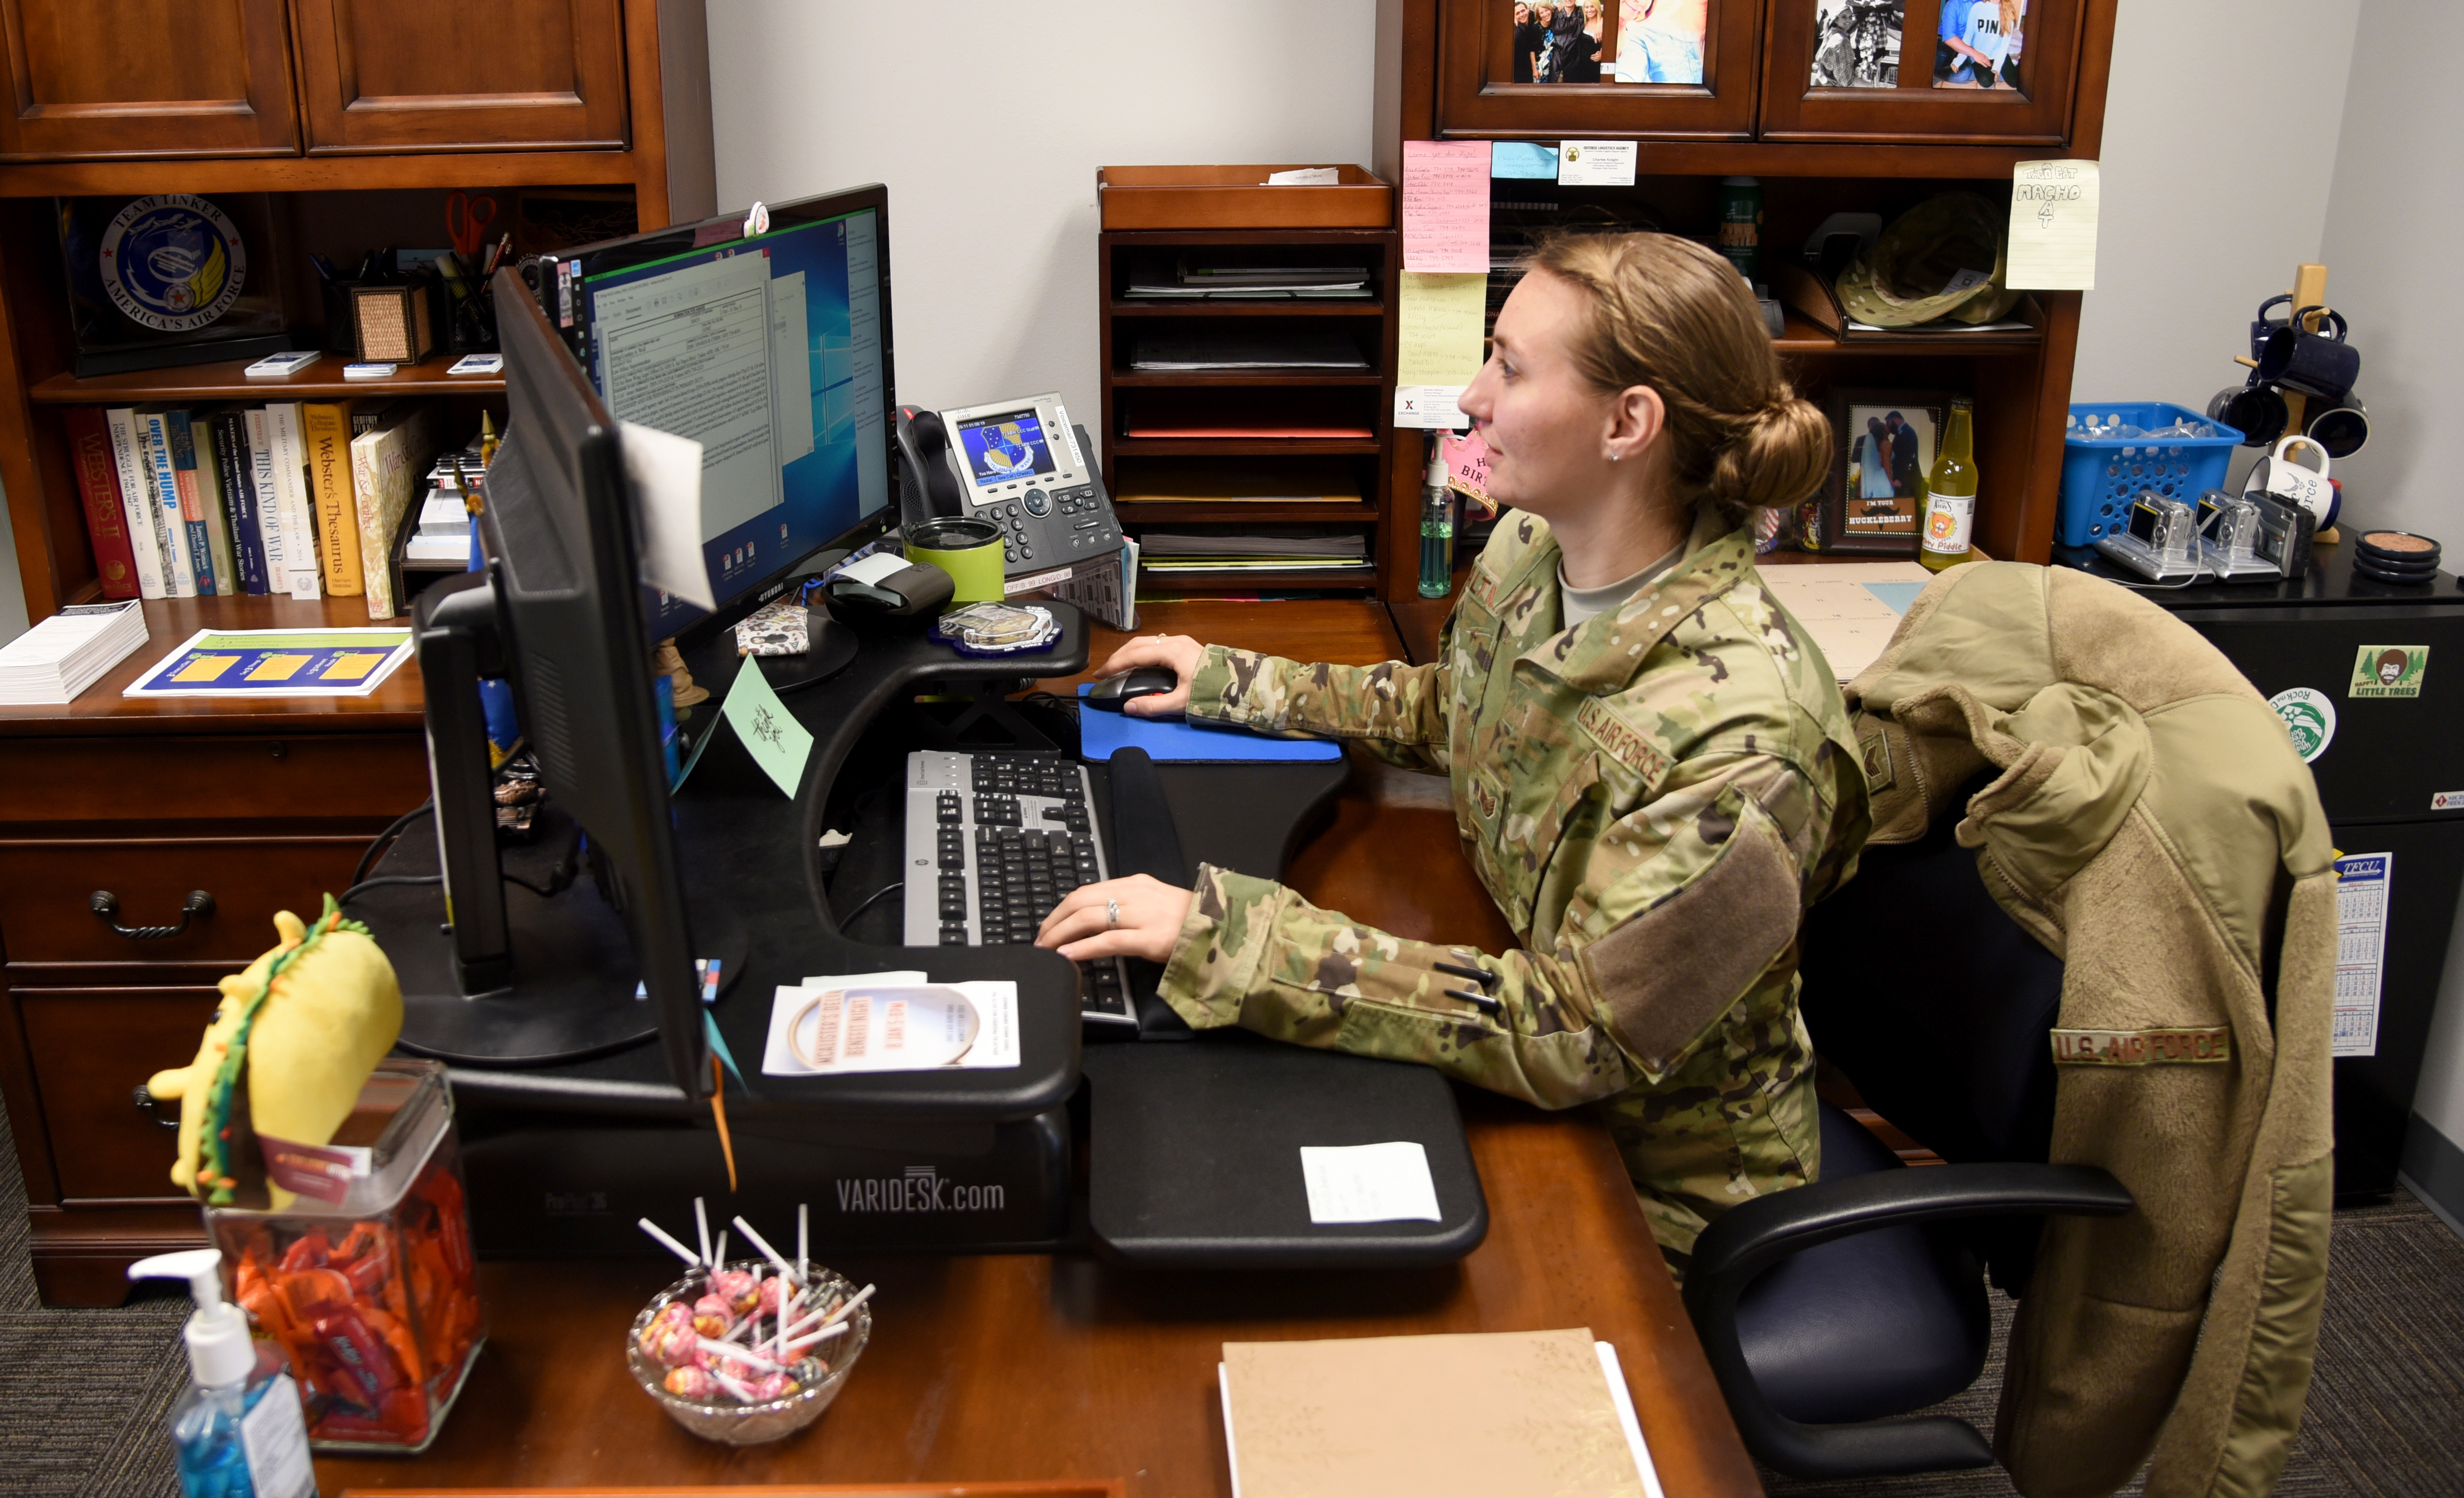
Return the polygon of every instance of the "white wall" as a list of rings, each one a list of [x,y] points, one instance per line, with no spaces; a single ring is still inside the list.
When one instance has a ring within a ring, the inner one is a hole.
[[[834,0],[711,0],[708,9],[719,202],[723,209],[881,180],[891,190],[893,337],[899,399],[942,408],[1059,388],[1081,424],[1097,425],[1096,167],[1108,165],[1237,163],[1367,163],[1371,144],[1374,0],[1245,0],[1234,5],[1097,8],[1056,0],[963,0],[927,10]]]
[[[2261,299],[2290,288],[2296,265],[2321,259],[2360,0],[2132,0],[2119,7],[2102,152],[2098,290],[2085,295],[2073,388],[2075,401],[2163,400],[2201,409],[2217,389],[2241,383],[2245,371],[2228,361],[2246,349],[2247,324]],[[2392,87],[2377,63],[2365,88],[2396,111],[2423,102]],[[2271,88],[2298,82],[2298,107],[2268,101]],[[2331,291],[2352,284],[2352,274],[2331,264]],[[2416,10],[2442,10],[2453,0],[2418,0]],[[2433,67],[2435,53],[2397,49]]]
[[[2464,99],[2447,61],[2464,51],[2464,8],[2450,0],[2364,0],[2324,237],[2330,301],[2348,318],[2351,339],[2363,351],[2361,392],[2370,405],[2372,442],[2337,470],[2345,482],[2347,511],[2359,523],[2420,530],[2464,551],[2464,509],[2453,479],[2458,424],[2448,398],[2455,370],[2430,298],[2453,277],[2464,218],[2456,194],[2464,185]],[[2451,936],[2450,955],[2414,1110],[2452,1142],[2464,1146],[2464,943]],[[2454,757],[2453,744],[2431,748]]]

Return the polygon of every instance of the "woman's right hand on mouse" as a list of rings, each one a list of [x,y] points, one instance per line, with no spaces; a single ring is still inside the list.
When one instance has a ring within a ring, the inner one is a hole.
[[[1203,661],[1205,647],[1191,636],[1159,635],[1135,637],[1122,645],[1103,665],[1098,674],[1109,677],[1141,667],[1161,667],[1173,672],[1177,682],[1172,692],[1133,698],[1122,706],[1129,716],[1156,717],[1180,716],[1187,710],[1190,685]]]

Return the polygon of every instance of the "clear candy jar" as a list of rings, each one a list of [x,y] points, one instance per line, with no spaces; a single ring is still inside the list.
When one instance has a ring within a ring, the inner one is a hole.
[[[299,1383],[310,1443],[319,1450],[418,1452],[429,1445],[459,1392],[486,1334],[445,1067],[433,1061],[389,1058],[380,1063],[331,1144],[315,1148],[265,1140],[268,1179],[298,1194],[280,1211],[207,1206],[208,1231],[222,1254],[227,1295],[248,1311],[254,1333],[285,1354]]]

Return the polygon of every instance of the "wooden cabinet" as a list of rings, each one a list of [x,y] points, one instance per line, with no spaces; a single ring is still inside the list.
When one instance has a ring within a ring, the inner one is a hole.
[[[124,156],[289,155],[299,147],[284,0],[0,0],[10,104],[0,112],[0,162]]]
[[[416,5],[390,0],[294,0],[294,13],[307,150],[311,153],[411,151],[621,148],[627,138],[623,14],[619,0],[428,0]]]
[[[1991,86],[1936,86],[1937,48],[1946,11],[1969,11],[1974,0],[1907,0],[1896,75],[1886,86],[1827,86],[1845,73],[1853,76],[1858,38],[1822,26],[1817,0],[1771,0],[1761,89],[1760,137],[1773,141],[1934,142],[2057,146],[2070,139],[2083,11],[2081,0],[2026,0],[2013,52]],[[1963,58],[1963,72],[1972,79],[1984,70]]]
[[[214,985],[275,942],[275,911],[314,917],[327,893],[341,894],[372,838],[429,795],[417,663],[407,663],[366,698],[126,700],[121,690],[209,618],[226,628],[324,628],[367,622],[361,599],[209,598],[144,603],[149,641],[70,705],[0,709],[0,1081],[32,1209],[31,1246],[37,1284],[49,1304],[117,1304],[127,1261],[198,1241],[197,1210],[168,1181],[178,1107],[142,1103],[138,1091],[154,1072],[187,1062],[219,1000]],[[209,892],[213,906],[169,936],[137,933],[137,926],[179,926],[189,891]],[[113,893],[119,931],[91,905],[96,891]]]
[[[1702,18],[1704,29],[1698,82],[1620,82],[1616,66],[1622,44],[1635,55],[1634,44],[1618,32],[1636,7],[1609,4],[1598,20],[1600,56],[1579,69],[1581,81],[1532,81],[1534,59],[1517,27],[1516,11],[1529,9],[1505,0],[1442,0],[1439,134],[1473,133],[1497,137],[1638,136],[1664,139],[1745,139],[1752,135],[1764,0],[1661,0],[1660,11],[1685,8]],[[1681,47],[1676,69],[1681,77],[1690,70]]]

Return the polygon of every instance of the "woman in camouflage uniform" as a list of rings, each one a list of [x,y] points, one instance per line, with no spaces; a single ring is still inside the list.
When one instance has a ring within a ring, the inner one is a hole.
[[[1167,636],[1131,641],[1104,668],[1169,665],[1183,689],[1132,703],[1131,711],[1347,738],[1391,761],[1448,775],[1467,855],[1522,943],[1504,957],[1400,938],[1314,907],[1277,883],[1201,865],[1192,892],[1142,876],[1080,888],[1047,917],[1038,940],[1076,959],[1124,953],[1166,964],[1161,995],[1196,1027],[1240,1025],[1294,1042],[1425,1064],[1551,1109],[1601,1099],[1656,1238],[1678,1269],[1705,1223],[1740,1200],[1814,1179],[1819,1167],[1811,1046],[1798,1014],[1795,937],[1801,912],[1847,878],[1868,826],[1866,788],[1834,674],[1803,630],[1762,587],[1752,562],[1751,512],[1796,503],[1820,486],[1832,446],[1826,420],[1783,380],[1749,288],[1718,254],[1669,235],[1564,237],[1541,248],[1497,319],[1492,355],[1462,399],[1491,452],[1490,493],[1515,508],[1481,555],[1431,665],[1310,666]]]

